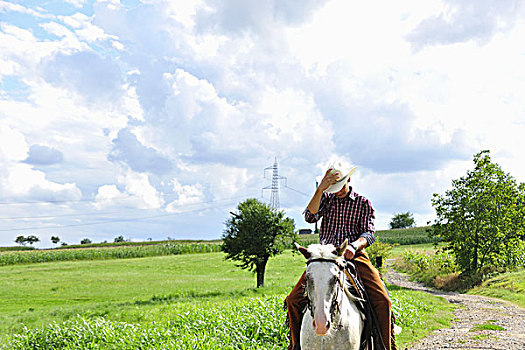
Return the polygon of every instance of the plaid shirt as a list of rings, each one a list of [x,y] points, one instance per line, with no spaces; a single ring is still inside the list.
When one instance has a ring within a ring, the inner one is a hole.
[[[307,208],[304,213],[306,222],[313,223],[323,217],[320,228],[320,242],[323,244],[332,244],[337,247],[347,239],[349,243],[353,242],[360,237],[364,237],[370,245],[374,243],[376,239],[374,234],[375,232],[374,222],[375,218],[375,211],[370,200],[365,197],[358,194],[350,187],[350,194],[344,198],[339,198],[334,194],[323,192],[319,210],[316,214],[312,214]]]

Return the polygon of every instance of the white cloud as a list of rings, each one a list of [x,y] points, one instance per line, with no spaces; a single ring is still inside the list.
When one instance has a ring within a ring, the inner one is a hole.
[[[27,156],[29,149],[25,141],[24,135],[18,131],[14,129],[3,123],[0,126],[0,154],[4,163],[20,161],[24,160]]]
[[[73,36],[73,32],[66,27],[58,23],[54,22],[48,22],[46,23],[41,23],[40,25],[44,30],[59,37]]]
[[[164,203],[162,196],[151,184],[147,174],[138,173],[131,170],[124,170],[122,174],[118,176],[118,184],[124,188],[120,191],[116,185],[104,185],[99,187],[96,193],[94,207],[100,210],[110,207],[117,207],[147,209],[153,209],[160,208]]]
[[[164,156],[156,149],[143,145],[132,131],[125,129],[119,131],[117,138],[113,140],[114,147],[108,157],[109,160],[117,162],[123,162],[136,172],[148,172],[156,174],[163,174],[168,172],[173,168],[170,160]]]
[[[0,185],[0,191],[4,198],[15,199],[19,198],[37,200],[76,200],[81,198],[82,194],[75,184],[71,183],[66,183],[62,184],[47,180],[45,172],[33,169],[30,165],[21,163],[27,156],[29,149],[22,133],[4,124],[0,124],[0,172],[1,176]]]
[[[470,0],[466,1],[454,0],[445,0],[442,12],[437,15],[433,15],[421,21],[418,25],[407,37],[415,49],[420,49],[426,46],[444,44],[451,44],[473,40],[483,44],[492,38],[497,32],[504,32],[512,28],[523,8],[523,0],[503,0],[499,1],[483,0]]]
[[[33,16],[37,18],[52,18],[53,16],[48,14],[44,14],[40,11],[35,10],[31,8],[23,6],[23,5],[13,3],[6,1],[0,1],[0,11],[4,12],[16,12],[26,14]]]
[[[194,185],[181,185],[177,179],[172,180],[173,187],[173,191],[177,198],[169,203],[166,207],[166,212],[183,212],[188,210],[188,206],[191,208],[192,205],[201,204],[205,201],[204,186],[198,183]]]
[[[75,7],[78,8],[82,8],[86,2],[86,0],[65,0],[65,2],[69,3]]]

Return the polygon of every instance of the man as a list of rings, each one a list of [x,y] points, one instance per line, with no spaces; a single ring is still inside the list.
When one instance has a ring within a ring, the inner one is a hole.
[[[375,242],[375,229],[374,224],[375,212],[369,199],[356,193],[350,185],[350,178],[357,167],[353,167],[350,171],[344,173],[339,170],[332,168],[328,169],[304,212],[306,222],[313,223],[323,218],[320,229],[319,237],[322,244],[332,244],[337,247],[346,240],[350,243],[346,249],[344,255],[347,260],[353,259],[378,320],[384,347],[387,350],[391,350],[391,302],[378,271],[371,263],[364,249]],[[300,349],[300,331],[305,303],[304,286],[304,272],[297,284],[285,300],[288,312],[288,319],[291,333],[289,350],[295,350]]]

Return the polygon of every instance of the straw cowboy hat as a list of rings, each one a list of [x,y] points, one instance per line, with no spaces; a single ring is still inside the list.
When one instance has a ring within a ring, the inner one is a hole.
[[[337,182],[334,184],[329,186],[324,192],[331,193],[335,193],[340,191],[353,173],[354,173],[357,168],[356,166],[349,168],[345,168],[342,164],[338,163],[329,167],[330,173],[336,174],[336,178]]]

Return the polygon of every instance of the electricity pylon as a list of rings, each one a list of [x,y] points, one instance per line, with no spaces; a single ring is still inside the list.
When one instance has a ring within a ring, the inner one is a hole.
[[[279,180],[285,180],[285,187],[286,185],[286,177],[279,176],[278,171],[278,166],[276,157],[274,163],[272,166],[265,168],[264,175],[266,179],[266,170],[273,169],[272,180],[272,185],[264,187],[263,190],[267,189],[271,189],[270,206],[275,209],[280,209],[279,194]]]

